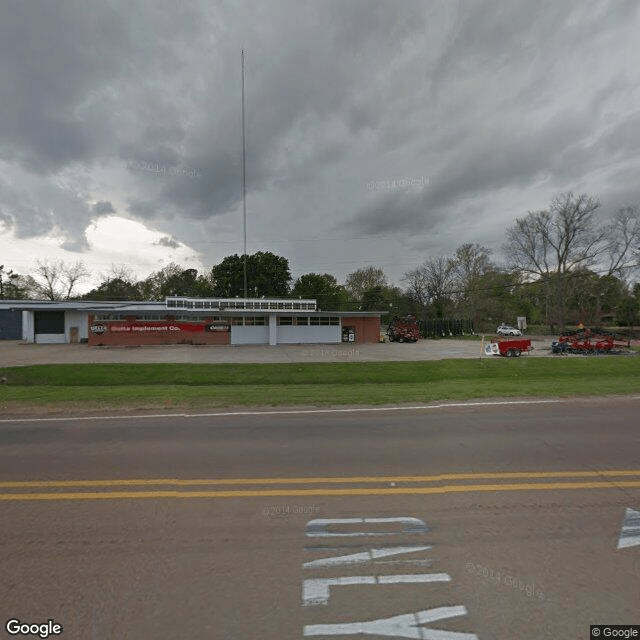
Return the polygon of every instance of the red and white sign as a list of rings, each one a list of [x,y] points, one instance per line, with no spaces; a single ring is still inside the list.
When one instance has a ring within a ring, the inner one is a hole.
[[[225,323],[215,323],[201,324],[169,322],[146,322],[133,324],[115,323],[95,324],[91,325],[92,332],[98,334],[107,332],[121,334],[136,334],[176,333],[178,332],[199,333],[213,331],[230,331],[230,326]]]

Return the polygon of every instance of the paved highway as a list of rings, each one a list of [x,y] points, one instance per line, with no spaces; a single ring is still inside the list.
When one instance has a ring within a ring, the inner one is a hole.
[[[183,639],[391,638],[521,640],[589,638],[589,624],[640,624],[640,397],[565,401],[454,404],[393,410],[313,411],[203,415],[0,422],[0,545],[2,573],[0,592],[1,637],[16,638],[6,628],[45,623],[41,636],[86,639]]]

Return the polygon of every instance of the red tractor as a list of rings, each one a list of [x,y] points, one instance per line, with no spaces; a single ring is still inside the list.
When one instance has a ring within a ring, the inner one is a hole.
[[[411,315],[401,317],[397,316],[392,319],[387,329],[387,335],[390,342],[409,342],[416,343],[420,336],[420,330],[419,325],[415,317]]]

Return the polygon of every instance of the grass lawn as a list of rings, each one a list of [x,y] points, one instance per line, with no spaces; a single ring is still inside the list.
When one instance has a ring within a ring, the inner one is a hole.
[[[191,409],[208,407],[301,405],[318,406],[353,404],[371,405],[496,397],[543,397],[627,394],[640,393],[640,359],[632,356],[605,356],[585,358],[494,358],[414,362],[364,363],[210,364],[74,364],[0,368],[0,378],[7,378],[0,386],[0,412],[7,414],[20,413],[82,412],[107,409]]]

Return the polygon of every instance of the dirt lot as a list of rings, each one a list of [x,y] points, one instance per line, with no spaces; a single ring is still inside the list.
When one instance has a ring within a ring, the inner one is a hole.
[[[85,344],[77,345],[43,345],[29,344],[16,341],[0,341],[0,366],[20,366],[38,364],[67,363],[215,363],[310,362],[342,362],[438,360],[453,358],[480,358],[481,352],[481,341],[448,339],[438,340],[422,340],[414,344],[387,343],[354,345],[350,344],[254,346],[208,346],[176,345],[133,347],[90,347]],[[538,357],[551,355],[549,338],[532,339],[533,351],[522,357]]]

